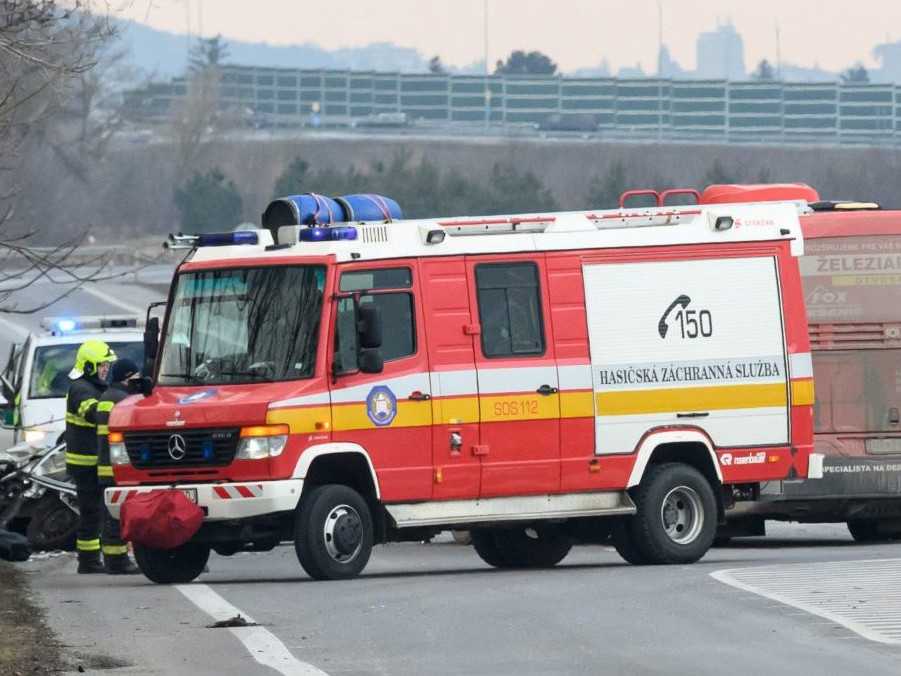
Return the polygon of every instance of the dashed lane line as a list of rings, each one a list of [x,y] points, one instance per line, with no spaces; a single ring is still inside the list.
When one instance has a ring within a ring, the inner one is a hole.
[[[721,582],[737,588],[826,619],[841,625],[867,639],[886,644],[901,645],[901,614],[899,610],[899,591],[901,587],[901,559],[880,559],[874,560],[788,564],[714,571],[711,576]]]
[[[240,641],[257,662],[276,671],[284,676],[327,676],[329,675],[312,665],[298,660],[276,636],[262,626],[248,626],[246,627],[234,627],[229,629]],[[243,611],[231,604],[205,584],[176,585],[176,587],[185,597],[218,622],[230,619],[240,615],[251,624],[256,622]]]

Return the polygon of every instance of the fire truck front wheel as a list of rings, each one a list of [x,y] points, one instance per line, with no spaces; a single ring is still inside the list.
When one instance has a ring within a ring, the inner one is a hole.
[[[315,579],[347,579],[357,576],[365,567],[370,557],[374,541],[372,517],[368,504],[360,494],[348,486],[330,484],[316,487],[302,499],[296,514],[295,527],[295,548],[298,559],[305,571]]]
[[[715,495],[709,481],[695,468],[681,463],[666,463],[649,467],[634,496],[638,512],[625,523],[625,531],[619,534],[620,538],[628,537],[637,559],[634,563],[663,564],[687,564],[699,560],[711,548],[717,529],[717,512]]]
[[[191,582],[202,573],[208,561],[210,553],[210,546],[202,543],[190,542],[170,550],[152,549],[138,544],[134,544],[134,551],[135,559],[142,573],[153,582],[160,584],[183,584]]]

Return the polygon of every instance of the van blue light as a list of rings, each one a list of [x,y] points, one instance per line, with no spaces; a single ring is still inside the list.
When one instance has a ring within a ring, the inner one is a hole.
[[[65,333],[69,332],[74,331],[77,325],[76,321],[72,319],[61,319],[56,322],[57,329],[61,332]]]

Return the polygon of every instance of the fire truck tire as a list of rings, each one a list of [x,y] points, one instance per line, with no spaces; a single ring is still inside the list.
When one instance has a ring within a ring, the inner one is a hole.
[[[693,467],[680,463],[666,463],[649,467],[634,496],[638,512],[626,523],[635,547],[649,564],[686,564],[698,561],[711,547],[717,531],[717,509],[713,489],[705,477]]]
[[[372,517],[368,504],[360,494],[348,486],[336,484],[328,484],[314,488],[301,502],[295,516],[295,550],[300,564],[312,578],[332,580],[354,578],[364,569],[370,557],[374,541]]]
[[[634,565],[645,565],[649,563],[648,558],[636,547],[633,536],[631,527],[631,522],[634,517],[628,517],[617,522],[612,531],[612,542],[618,554],[628,563]]]
[[[899,534],[895,533],[885,533],[880,531],[878,519],[858,519],[847,521],[847,527],[855,542],[868,543],[887,542],[899,539]]]
[[[160,584],[184,584],[193,581],[204,571],[210,555],[210,546],[206,544],[189,542],[174,549],[168,550],[153,549],[134,543],[134,551],[135,559],[142,573],[153,582]]]

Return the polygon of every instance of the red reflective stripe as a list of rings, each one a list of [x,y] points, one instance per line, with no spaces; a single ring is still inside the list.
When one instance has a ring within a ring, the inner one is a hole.
[[[114,491],[112,494],[111,500],[111,504],[115,504],[118,503],[120,496],[121,498],[122,491]]]
[[[237,486],[235,487],[240,495],[245,498],[249,498],[256,497],[254,493],[251,489],[246,486]]]
[[[503,217],[473,220],[438,221],[440,226],[449,227],[480,226],[485,225],[515,224],[526,223],[546,223],[555,222],[556,217],[550,216],[536,216],[523,218],[509,217]]]
[[[213,488],[218,497],[222,499],[230,499],[230,496],[226,488],[218,486]]]

